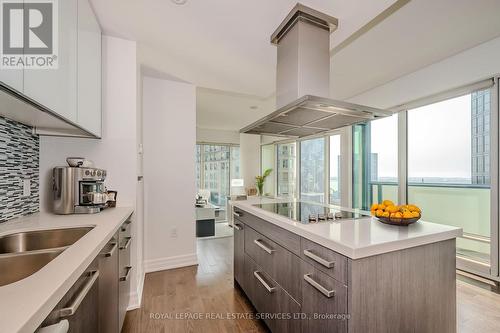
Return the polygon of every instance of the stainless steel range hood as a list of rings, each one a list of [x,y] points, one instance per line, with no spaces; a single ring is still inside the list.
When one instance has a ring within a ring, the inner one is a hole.
[[[330,56],[329,37],[339,24],[337,19],[298,3],[292,10],[271,36],[271,43],[277,45],[277,68],[276,111],[246,127],[240,130],[241,133],[294,137],[301,137],[320,133],[350,125],[392,115],[390,111],[359,105],[318,96],[329,96]]]

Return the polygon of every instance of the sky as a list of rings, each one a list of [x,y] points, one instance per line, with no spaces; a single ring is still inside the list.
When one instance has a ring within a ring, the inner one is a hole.
[[[471,95],[459,97],[408,111],[408,178],[430,177],[453,178],[471,178],[471,117],[470,113]],[[397,177],[397,115],[372,122],[372,153],[378,153],[379,177]]]

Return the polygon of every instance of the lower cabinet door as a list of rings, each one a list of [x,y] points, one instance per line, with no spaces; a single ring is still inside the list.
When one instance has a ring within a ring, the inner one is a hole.
[[[342,333],[347,332],[348,322],[348,305],[347,301],[348,297],[348,287],[322,272],[306,262],[302,262],[302,312],[306,315],[302,322],[302,333]]]
[[[118,239],[119,248],[118,246],[119,254],[118,260],[119,262],[119,290],[118,307],[119,327],[119,331],[121,332],[129,303],[130,295],[130,281],[132,272],[131,259],[131,243],[132,241],[130,219],[120,227]]]
[[[99,269],[100,273],[99,282],[99,333],[116,333],[119,331],[118,304],[118,290],[119,282],[117,278],[119,274],[118,251],[118,233],[116,233],[101,252],[99,259]]]
[[[233,224],[234,234],[234,277],[238,284],[243,288],[245,283],[244,279],[245,275],[244,268],[244,255],[245,257],[244,248],[244,241],[245,225],[236,219],[235,219]]]
[[[64,325],[63,321],[68,321],[68,333],[80,333],[99,332],[98,318],[99,316],[99,290],[98,288],[100,276],[97,259],[91,264],[70,289],[43,322],[40,326],[52,331],[59,332],[60,326]]]
[[[258,316],[262,319],[273,333],[292,333],[301,331],[300,322],[300,305],[294,300],[265,272],[247,255],[245,255],[245,267],[246,287],[245,292],[258,312]]]

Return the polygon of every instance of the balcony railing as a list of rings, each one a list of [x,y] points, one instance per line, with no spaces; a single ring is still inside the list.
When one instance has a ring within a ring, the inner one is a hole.
[[[422,220],[430,222],[459,227],[463,229],[465,235],[457,240],[457,253],[484,262],[489,262],[490,256],[490,186],[477,184],[421,183],[408,183],[408,201],[418,205],[422,210]],[[371,181],[371,190],[372,202],[379,202],[385,199],[389,199],[397,202],[398,196],[398,184],[390,182],[381,182]]]

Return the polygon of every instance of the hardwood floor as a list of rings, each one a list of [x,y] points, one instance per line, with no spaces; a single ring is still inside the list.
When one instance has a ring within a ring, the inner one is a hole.
[[[202,240],[198,240],[198,253],[199,265],[184,268],[152,273],[146,275],[141,309],[128,312],[125,321],[123,332],[143,333],[148,332],[170,333],[199,332],[207,333],[216,332],[268,332],[260,321],[250,318],[226,319],[227,314],[236,313],[251,316],[253,309],[249,302],[239,289],[233,287],[232,265],[233,251],[233,237],[222,238]],[[482,288],[477,285],[457,280],[457,332],[464,333],[474,332],[491,333],[500,331],[500,294]],[[215,319],[205,318],[206,314],[216,316]],[[194,318],[201,313],[202,319]],[[190,318],[181,318],[187,314]]]
[[[146,274],[141,310],[128,311],[122,332],[140,333],[153,332],[169,333],[200,332],[206,333],[213,332],[248,332],[252,333],[267,332],[266,328],[260,321],[253,319],[225,319],[228,314],[235,313],[252,316],[253,309],[249,302],[239,289],[233,287],[233,237],[198,240],[197,247],[199,265],[183,268]],[[199,319],[195,318],[181,319],[174,319],[187,313],[218,316],[214,319]],[[174,316],[169,320],[168,315]]]

